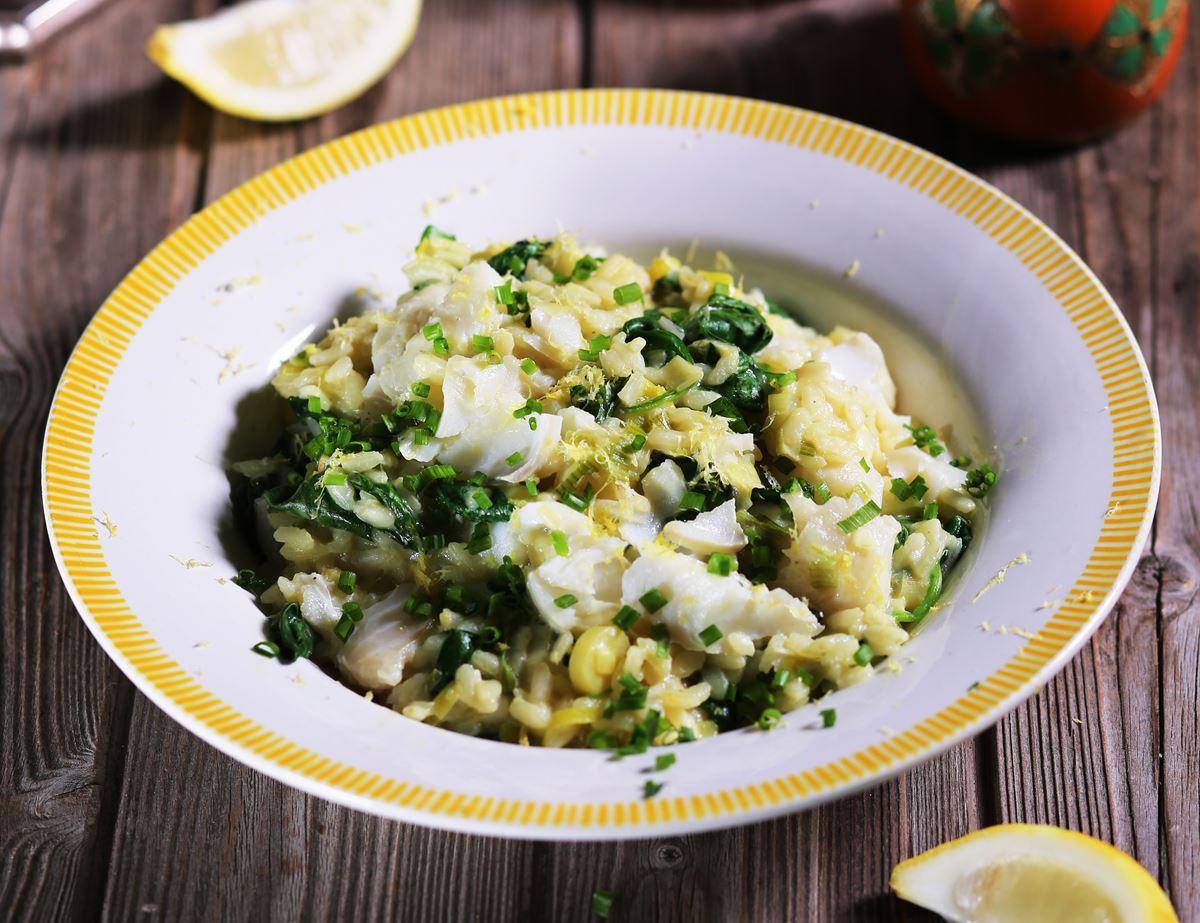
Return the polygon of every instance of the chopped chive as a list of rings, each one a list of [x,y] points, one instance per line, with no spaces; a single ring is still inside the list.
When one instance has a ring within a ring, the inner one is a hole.
[[[798,666],[795,671],[797,677],[801,680],[811,689],[815,684],[815,676],[809,671]]]
[[[457,239],[455,235],[441,230],[429,223],[424,229],[419,239],[418,246],[429,238],[439,238],[453,240]]]
[[[715,553],[710,556],[707,567],[708,573],[720,576],[728,576],[736,570],[736,558],[731,555],[722,553]]]
[[[567,536],[564,532],[556,530],[551,532],[551,540],[556,552],[559,556],[569,556],[569,548]]]
[[[565,609],[575,605],[578,601],[577,597],[571,594],[564,594],[554,599],[555,604],[558,608]]]
[[[623,605],[618,611],[612,620],[614,624],[623,630],[629,630],[636,623],[640,616],[637,610],[627,605]]]
[[[906,482],[900,478],[892,478],[890,491],[900,500],[905,501],[911,500],[920,501],[928,490],[926,483],[921,475],[916,475],[911,482]]]
[[[448,355],[450,351],[448,341],[445,337],[437,337],[433,342],[433,349],[436,355]]]
[[[413,441],[414,445],[427,445],[430,441],[431,437],[431,433],[428,429],[420,428],[413,431]]]
[[[561,495],[562,502],[571,508],[578,512],[582,512],[588,507],[588,501],[574,493],[568,492]]]
[[[681,396],[696,387],[698,381],[664,392],[646,400],[634,404],[624,409],[628,413],[640,413],[658,407]]]
[[[483,490],[477,490],[471,494],[471,498],[477,507],[484,510],[492,508],[493,502],[487,492]]]
[[[520,465],[523,460],[523,456],[521,452],[517,451],[506,457],[505,461],[508,465],[516,467]]]
[[[538,492],[538,484],[537,480],[532,478],[525,481],[525,485],[527,492],[530,497],[536,497]]]
[[[762,711],[757,721],[757,725],[760,730],[766,731],[771,730],[778,726],[782,718],[782,714],[779,709],[772,707],[768,707]]]
[[[538,370],[538,366],[534,360],[530,358],[526,358],[521,361],[520,366],[521,370],[527,375],[534,375]]]
[[[531,431],[536,431],[538,427],[538,422],[535,416],[530,416],[527,420],[528,426]]]
[[[430,385],[424,382],[416,382],[410,387],[413,394],[421,398],[427,397],[430,393]]]
[[[343,614],[337,623],[334,628],[334,633],[341,641],[345,642],[354,630],[355,624],[353,620],[347,615]]]
[[[350,601],[342,606],[342,614],[356,623],[362,620],[364,616],[363,610],[358,602]]]
[[[831,498],[832,494],[831,490],[826,483],[822,483],[813,488],[813,499],[819,504],[823,504]]]
[[[424,326],[422,330],[423,335],[426,340],[436,343],[437,340],[444,338],[444,332],[439,322],[434,322]]]
[[[431,481],[438,480],[452,479],[457,476],[457,471],[453,466],[446,464],[440,464],[431,466],[422,472],[422,477],[427,478]]]
[[[456,611],[462,612],[470,605],[471,601],[468,595],[465,587],[459,584],[448,584],[444,590],[443,597],[446,605]]]
[[[860,645],[853,656],[855,663],[860,666],[868,666],[876,655],[870,645],[866,642],[860,642]]]
[[[487,475],[480,471],[475,471],[467,480],[472,486],[481,487],[485,485],[487,481]]]
[[[965,490],[973,497],[981,498],[987,495],[996,482],[997,475],[990,465],[984,463],[969,472],[964,483]]]
[[[352,593],[356,586],[357,578],[356,573],[352,571],[344,570],[339,573],[338,584],[339,589],[346,593]]]
[[[837,718],[836,709],[829,708],[821,711],[820,714],[822,721],[822,726],[826,728],[830,728],[835,726]]]
[[[723,632],[715,624],[711,624],[700,632],[698,637],[704,646],[707,647],[714,645],[724,637]]]
[[[323,477],[323,483],[328,486],[339,486],[346,484],[346,476],[343,472],[337,471],[327,471]]]
[[[680,742],[693,742],[696,738],[694,730],[691,727],[685,726],[680,728],[678,733]]]
[[[770,684],[770,688],[776,691],[781,690],[791,681],[792,677],[791,671],[785,669],[777,670],[773,673]]]
[[[515,300],[511,286],[511,280],[506,279],[502,285],[498,286],[493,289],[496,302],[500,304],[509,305],[515,304]]]
[[[648,612],[656,612],[667,604],[668,600],[663,594],[659,588],[653,588],[641,596],[639,600]]]
[[[939,512],[939,506],[937,502],[932,501],[924,505],[923,512],[923,520],[932,520],[938,518]]]
[[[714,294],[728,296],[730,292],[729,284],[722,282],[718,282],[714,284],[713,289]]]
[[[942,581],[940,564],[936,564],[932,567],[929,577],[926,592],[917,607],[913,609],[910,621],[917,622],[925,617],[940,594]]]
[[[494,349],[494,342],[491,337],[483,335],[474,335],[472,338],[472,345],[474,353],[488,352]]]
[[[925,450],[929,455],[936,457],[945,452],[945,447],[939,442],[936,431],[927,425],[923,425],[915,427],[905,423],[905,427],[911,433],[913,441],[916,446]]]
[[[599,889],[592,893],[591,904],[591,912],[596,916],[603,919],[608,919],[615,896],[614,891],[603,889]]]
[[[704,511],[706,505],[707,499],[704,494],[688,490],[684,493],[679,502],[680,508],[687,510]]]
[[[323,410],[320,397],[316,395],[310,395],[307,399],[307,407],[309,412],[315,414],[320,414]]]
[[[656,771],[662,771],[668,769],[675,763],[677,758],[674,753],[659,754],[656,758],[654,767]]]
[[[881,512],[880,506],[871,499],[865,503],[856,511],[849,516],[839,521],[836,526],[845,533],[849,534],[877,517]]]
[[[660,660],[666,660],[670,654],[670,633],[668,627],[663,623],[657,623],[652,626],[651,633],[656,642],[655,656]]]
[[[644,296],[641,288],[635,281],[627,284],[620,286],[613,290],[613,299],[619,305],[623,305],[635,302],[642,301]]]
[[[652,780],[648,780],[644,783],[643,790],[644,798],[648,799],[658,794],[663,788],[663,783]]]
[[[643,434],[636,434],[629,444],[630,451],[639,451],[646,445],[647,437]]]
[[[860,466],[864,472],[870,472],[871,468],[865,458],[860,458],[859,461]]]
[[[280,653],[280,649],[278,645],[270,641],[261,641],[252,646],[251,650],[259,655],[270,658],[277,657]]]
[[[513,411],[513,416],[519,419],[537,413],[541,413],[543,409],[542,404],[535,399],[530,398],[522,405]]]
[[[971,457],[964,455],[959,455],[950,461],[950,463],[953,467],[960,468],[970,468],[973,463],[973,461]]]

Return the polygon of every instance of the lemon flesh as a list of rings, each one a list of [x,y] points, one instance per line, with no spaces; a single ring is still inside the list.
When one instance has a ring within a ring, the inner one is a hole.
[[[390,70],[412,41],[420,15],[420,0],[254,0],[204,19],[163,26],[152,35],[146,52],[162,69],[218,109],[236,115],[270,121],[300,119],[326,112],[360,95]]]
[[[1057,923],[1068,920],[1074,923],[1179,923],[1169,901],[1154,879],[1129,856],[1089,836],[1048,826],[1013,824],[988,828],[950,842],[897,865],[890,884],[902,898],[931,910],[956,923]]]

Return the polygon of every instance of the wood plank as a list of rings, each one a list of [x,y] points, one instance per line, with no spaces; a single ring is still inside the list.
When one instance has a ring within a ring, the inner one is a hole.
[[[112,854],[105,918],[121,921],[152,912],[156,919],[251,919],[266,918],[448,920],[528,920],[534,895],[533,844],[448,834],[384,821],[309,797],[246,768],[194,738],[138,695],[134,704],[129,750]],[[264,169],[305,148],[365,125],[431,106],[496,94],[575,84],[579,78],[581,25],[573,3],[442,0],[428,4],[415,43],[392,74],[358,101],[330,115],[297,125],[265,126],[215,114],[203,198],[207,202]],[[189,788],[178,785],[181,772],[204,782]]]
[[[1200,214],[1200,182],[1196,170],[1196,152],[1200,143],[1200,79],[1196,47],[1200,25],[1193,16],[1178,76],[1160,111],[1161,130],[1155,159],[1147,165],[1147,181],[1155,188],[1150,286],[1153,326],[1148,345],[1161,410],[1166,456],[1153,548],[1160,576],[1158,621],[1161,653],[1159,734],[1161,786],[1159,828],[1162,852],[1161,876],[1182,920],[1200,919],[1200,620],[1196,616],[1197,581],[1200,577],[1200,423],[1196,411],[1196,397],[1200,392],[1200,341],[1196,307],[1200,302]]]
[[[57,575],[42,521],[39,480],[41,434],[53,389],[68,352],[93,311],[145,249],[182,218],[179,190],[194,190],[198,163],[183,147],[182,93],[170,88],[149,90],[154,71],[141,55],[125,53],[130,42],[139,42],[156,19],[176,14],[183,4],[173,0],[110,7],[21,66],[0,67],[0,465],[6,474],[0,484],[0,611],[0,796],[0,915],[13,911],[33,920],[75,916],[98,904],[106,876],[106,856],[118,790],[111,786],[122,757],[133,692],[81,623]],[[162,205],[148,211],[146,197]]]

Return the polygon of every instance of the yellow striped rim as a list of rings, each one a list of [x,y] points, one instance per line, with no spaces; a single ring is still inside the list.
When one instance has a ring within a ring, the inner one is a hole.
[[[51,536],[61,567],[98,632],[122,655],[143,686],[241,754],[289,772],[294,778],[374,803],[412,809],[414,819],[439,815],[497,827],[629,830],[706,819],[775,813],[798,801],[829,795],[915,761],[963,736],[1027,691],[1083,640],[1112,602],[1144,538],[1156,494],[1161,449],[1157,412],[1145,367],[1118,309],[1086,267],[1037,219],[984,182],[905,142],[827,116],[754,100],[661,90],[618,89],[569,91],[489,99],[414,115],[366,129],[299,155],[240,186],[191,218],[136,266],[102,306],[68,362],[51,410],[45,442],[43,485]],[[1017,257],[1062,307],[1091,355],[1108,397],[1113,443],[1112,514],[1106,517],[1084,570],[1047,623],[1008,663],[949,706],[904,731],[834,762],[776,779],[705,794],[640,802],[550,803],[483,797],[422,786],[369,772],[314,752],[253,721],[205,689],[172,659],[130,609],[106,563],[92,517],[91,491],[92,423],[122,356],[142,324],[180,281],[220,247],[263,216],[331,180],[381,161],[457,141],[545,127],[608,124],[675,127],[747,136],[840,159],[905,184],[973,223]]]

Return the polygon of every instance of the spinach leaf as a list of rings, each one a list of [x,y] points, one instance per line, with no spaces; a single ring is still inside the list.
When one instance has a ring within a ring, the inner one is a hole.
[[[531,259],[535,260],[540,258],[548,246],[547,242],[539,241],[535,239],[522,239],[488,259],[488,264],[501,275],[510,274],[518,280],[524,280],[527,262]]]
[[[388,482],[376,483],[362,474],[351,474],[348,480],[350,485],[361,492],[371,495],[386,507],[395,516],[395,525],[386,531],[407,547],[417,548],[420,536],[420,526],[416,517],[409,505]]]
[[[516,624],[531,619],[536,613],[528,596],[524,573],[520,566],[516,565],[509,556],[505,556],[494,577],[488,584],[491,591],[488,600],[486,613],[489,620],[509,624]]]
[[[349,480],[350,485],[374,496],[394,514],[396,521],[392,529],[377,529],[327,498],[322,475],[314,475],[301,482],[289,496],[290,487],[285,484],[264,494],[271,509],[288,513],[299,519],[350,532],[369,542],[375,542],[380,534],[387,534],[406,547],[415,548],[418,542],[419,526],[413,513],[390,484],[375,484],[361,474],[353,474]]]
[[[352,514],[326,498],[322,477],[317,475],[303,481],[290,493],[291,487],[285,484],[271,490],[264,495],[270,509],[288,513],[299,519],[350,532],[368,541],[373,539],[375,530]]]
[[[739,356],[737,365],[733,373],[723,382],[712,389],[724,396],[741,412],[762,412],[765,408],[767,398],[770,392],[768,375],[744,350]]]
[[[436,695],[451,682],[460,666],[469,662],[472,655],[480,646],[479,634],[458,629],[452,629],[447,632],[430,678],[430,695]]]
[[[960,539],[962,543],[964,552],[970,544],[973,538],[973,531],[969,522],[961,516],[956,514],[947,521],[943,527],[946,531]]]
[[[675,270],[664,275],[654,282],[652,291],[655,299],[660,301],[669,298],[673,295],[682,293],[682,285]]]
[[[751,354],[763,349],[773,339],[773,333],[760,312],[752,305],[726,295],[712,295],[704,306],[691,316],[685,330],[684,340],[689,343],[701,339],[717,340],[730,343]]]
[[[715,700],[711,698],[701,704],[700,707],[716,725],[719,731],[723,732],[737,728],[742,724],[735,710],[733,702],[726,700]]]
[[[624,377],[619,379],[605,379],[604,383],[595,389],[589,389],[586,385],[580,384],[572,385],[569,390],[570,404],[592,414],[598,422],[602,422],[612,415],[618,400],[617,395],[629,378]]]
[[[244,568],[239,570],[232,580],[234,584],[246,590],[257,597],[267,588],[272,585],[272,581],[259,576],[253,569]]]
[[[275,626],[282,650],[293,660],[310,657],[314,647],[315,639],[312,629],[303,618],[299,606],[295,603],[289,603],[282,611]]]
[[[440,480],[433,483],[426,489],[425,496],[447,514],[461,521],[480,522],[507,522],[514,511],[514,505],[496,488],[479,486],[463,481]]]
[[[721,397],[707,405],[703,408],[711,414],[724,417],[728,420],[729,429],[736,433],[743,434],[751,431],[742,413],[728,397]]]
[[[657,311],[648,311],[641,316],[631,319],[624,324],[622,329],[629,341],[640,336],[646,343],[642,350],[644,357],[656,351],[665,353],[664,363],[670,360],[673,356],[680,356],[691,364],[695,363],[683,340],[662,325],[663,315]]]

